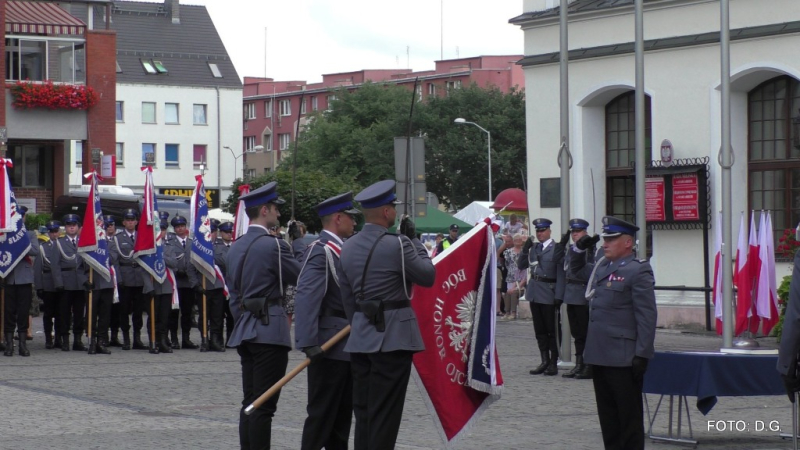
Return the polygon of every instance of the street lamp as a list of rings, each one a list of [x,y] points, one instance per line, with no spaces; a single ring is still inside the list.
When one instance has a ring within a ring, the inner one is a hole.
[[[467,121],[463,118],[455,118],[454,123],[458,125],[462,125],[466,124],[475,126],[487,134],[488,158],[488,180],[489,202],[493,201],[492,194],[492,181],[491,158],[491,136],[490,132],[479,125],[473,122]]]
[[[258,145],[252,148],[254,149],[246,150],[237,156],[233,149],[228,146],[224,146],[223,148],[227,149],[231,152],[234,159],[234,167],[235,179],[236,177],[237,170],[236,167],[236,161],[243,156],[248,153],[255,153],[263,151],[264,147],[262,145]],[[246,158],[243,165],[243,173],[242,180],[245,181],[246,171]]]

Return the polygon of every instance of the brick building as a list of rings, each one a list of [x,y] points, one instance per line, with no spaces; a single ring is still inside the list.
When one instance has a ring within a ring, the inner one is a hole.
[[[434,70],[415,72],[409,69],[377,70],[367,70],[323,75],[321,83],[308,83],[304,81],[278,81],[268,78],[245,77],[243,100],[243,132],[244,172],[248,178],[273,170],[281,159],[283,151],[288,149],[295,138],[298,116],[301,128],[305,123],[307,115],[313,111],[329,109],[329,104],[335,97],[335,91],[341,88],[356,89],[365,82],[389,82],[413,89],[415,79],[419,76],[418,94],[420,100],[433,96],[445,95],[449,89],[455,89],[475,83],[479,87],[495,87],[506,93],[513,87],[524,88],[524,77],[521,67],[516,63],[523,55],[494,55],[436,61]]]

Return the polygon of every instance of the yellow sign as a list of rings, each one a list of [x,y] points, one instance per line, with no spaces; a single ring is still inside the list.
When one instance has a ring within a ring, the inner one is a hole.
[[[158,193],[163,195],[176,196],[191,197],[195,189],[173,188],[159,188]],[[220,207],[220,189],[206,189],[206,198],[208,203],[208,207],[211,209]]]

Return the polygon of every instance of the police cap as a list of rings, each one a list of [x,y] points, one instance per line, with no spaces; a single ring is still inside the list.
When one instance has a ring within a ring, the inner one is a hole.
[[[353,197],[352,192],[347,192],[342,194],[329,198],[316,205],[315,208],[319,217],[323,217],[334,213],[343,212],[350,215],[355,215],[361,212],[353,206]]]
[[[233,223],[231,222],[224,222],[219,225],[219,230],[227,233],[231,233],[233,230]]]
[[[602,218],[603,228],[602,237],[616,237],[624,234],[634,236],[639,229],[636,225],[618,218],[611,216],[606,216]]]
[[[177,215],[170,221],[170,223],[173,227],[174,228],[181,225],[187,225],[187,220],[183,216]]]
[[[270,203],[273,203],[277,205],[281,205],[285,203],[285,201],[279,197],[277,190],[277,182],[273,181],[239,198],[244,202],[246,208],[256,207]]]
[[[459,231],[459,228],[458,224],[451,224],[449,228],[450,231]]]
[[[103,221],[104,219],[104,224],[107,226],[112,225],[116,225],[115,219],[113,215],[105,215]]]
[[[72,224],[70,223],[78,224],[82,221],[81,220],[79,216],[75,214],[68,214],[64,216],[63,215],[62,221],[65,225]]]
[[[547,229],[551,227],[552,221],[548,219],[544,218],[538,218],[534,220],[533,220],[532,224],[536,230],[540,230]]]
[[[132,208],[131,208],[124,210],[123,216],[123,220],[138,220],[139,215],[137,210]]]
[[[368,209],[375,208],[389,204],[398,204],[402,202],[397,201],[395,193],[395,186],[396,184],[394,180],[383,180],[369,186],[360,192],[355,196],[355,200],[359,202],[363,208]]]
[[[578,218],[574,218],[569,221],[569,229],[572,231],[578,231],[585,230],[588,228],[589,224],[586,220]]]
[[[45,226],[48,232],[57,232],[59,231],[61,226],[60,222],[53,220],[47,222]]]

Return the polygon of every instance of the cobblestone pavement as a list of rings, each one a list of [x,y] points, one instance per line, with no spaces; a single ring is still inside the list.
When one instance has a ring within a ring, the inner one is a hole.
[[[32,357],[0,358],[0,448],[5,449],[156,449],[198,448],[223,449],[238,447],[237,422],[241,395],[238,356],[231,349],[224,353],[201,353],[196,350],[181,350],[171,354],[151,355],[144,351],[113,349],[113,355],[88,355],[84,352],[45,350],[40,319],[35,319],[35,339],[29,345]],[[529,375],[527,370],[539,363],[530,320],[498,323],[497,332],[501,366],[507,386],[503,398],[490,407],[459,448],[470,449],[597,449],[602,447],[591,382]],[[694,408],[694,399],[689,400],[693,431],[701,449],[791,449],[791,441],[779,439],[776,432],[754,430],[756,422],[778,421],[783,431],[791,431],[791,411],[784,396],[763,397],[721,398],[715,408],[705,417]],[[306,379],[303,373],[282,392],[273,426],[273,448],[298,449],[305,413]],[[443,447],[415,384],[409,387],[398,444],[400,449],[430,449]],[[656,350],[718,350],[722,339],[709,334],[662,330],[657,333]],[[709,430],[708,421],[744,421],[751,431],[720,431],[716,425]],[[648,441],[647,448],[668,450],[686,447]],[[301,352],[290,353],[290,368],[301,361]],[[775,348],[774,339],[760,339],[762,347]],[[666,430],[666,420],[656,425],[656,431]],[[649,395],[651,407],[659,398]],[[199,340],[196,330],[192,339]]]

